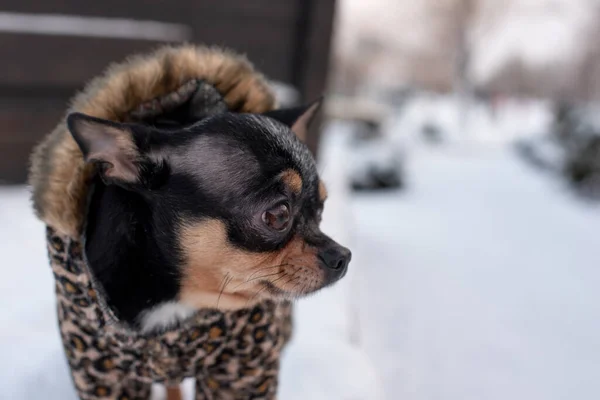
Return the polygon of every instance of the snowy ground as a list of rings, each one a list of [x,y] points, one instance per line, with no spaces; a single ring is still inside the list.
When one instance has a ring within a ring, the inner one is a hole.
[[[600,229],[600,207],[584,206],[547,177],[529,169],[505,147],[420,150],[413,152],[409,165],[411,181],[406,192],[360,196],[353,203],[357,229],[354,253],[360,276],[360,321],[362,346],[377,366],[387,399],[433,400],[499,399],[591,399],[600,397]]]
[[[354,255],[351,273],[343,284],[299,304],[295,340],[284,356],[280,399],[367,399],[384,398],[393,400],[594,399],[600,396],[600,209],[580,203],[551,179],[526,166],[504,145],[481,147],[473,145],[413,150],[408,159],[409,178],[407,191],[360,195],[348,203],[345,190],[334,183],[342,163],[337,152],[323,166],[332,193],[325,217],[327,228],[338,240],[350,242]],[[51,275],[46,263],[42,226],[31,215],[24,188],[0,190],[0,250],[4,258],[4,278],[0,283],[0,381],[0,397],[15,400],[39,398],[64,400],[73,398],[56,331]]]

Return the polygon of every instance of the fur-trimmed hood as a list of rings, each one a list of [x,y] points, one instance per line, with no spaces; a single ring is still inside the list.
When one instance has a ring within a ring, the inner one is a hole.
[[[110,66],[105,73],[91,81],[82,92],[75,96],[67,113],[80,112],[88,115],[120,122],[127,121],[143,106],[158,112],[165,106],[164,97],[171,94],[181,97],[191,96],[188,81],[201,80],[214,86],[221,95],[230,111],[261,113],[275,108],[275,98],[266,81],[244,57],[222,49],[186,45],[176,47],[164,47],[148,55],[134,56],[121,63]],[[93,172],[93,166],[85,164],[79,148],[69,133],[63,118],[57,126],[35,149],[32,155],[29,182],[32,187],[33,206],[39,218],[58,232],[76,238],[82,233],[89,182]]]

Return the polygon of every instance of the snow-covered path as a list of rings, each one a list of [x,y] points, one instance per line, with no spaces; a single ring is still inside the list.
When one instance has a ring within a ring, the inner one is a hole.
[[[600,208],[582,205],[548,177],[540,176],[518,160],[506,149],[466,149],[458,150],[418,151],[409,162],[411,182],[406,192],[362,195],[353,204],[356,222],[355,265],[360,266],[360,319],[362,344],[378,368],[388,399],[417,400],[600,399]]]

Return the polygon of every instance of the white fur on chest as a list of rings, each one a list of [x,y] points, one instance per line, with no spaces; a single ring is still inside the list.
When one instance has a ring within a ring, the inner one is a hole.
[[[158,305],[149,310],[143,312],[139,318],[142,332],[147,333],[155,330],[168,328],[189,317],[195,312],[195,309],[189,306],[174,301],[170,301]]]

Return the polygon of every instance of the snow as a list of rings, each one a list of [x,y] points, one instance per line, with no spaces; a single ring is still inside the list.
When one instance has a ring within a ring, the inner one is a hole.
[[[401,147],[411,146],[422,141],[422,130],[427,125],[434,126],[440,129],[444,142],[461,143],[467,140],[473,142],[496,145],[510,142],[527,137],[536,136],[549,132],[554,116],[551,103],[545,100],[529,99],[506,99],[493,105],[473,100],[469,102],[463,125],[459,100],[456,95],[444,95],[428,92],[421,92],[415,94],[394,117],[390,118],[386,123],[387,135]]]
[[[598,242],[600,208],[580,202],[548,175],[527,166],[505,142],[454,142],[432,148],[412,142],[407,161],[408,179],[407,190],[356,195],[351,198],[342,175],[352,161],[345,157],[343,131],[338,130],[326,139],[321,167],[330,194],[324,218],[324,230],[354,250],[349,275],[338,285],[298,303],[294,336],[282,360],[280,399],[406,399],[410,400],[521,399],[592,399],[600,395],[600,249]],[[39,398],[41,392],[45,399],[75,399],[56,328],[52,278],[46,258],[43,227],[31,214],[25,187],[0,188],[0,250],[5,260],[0,288],[0,352],[0,388],[3,398],[14,400]],[[397,133],[412,129],[407,123]]]
[[[598,289],[600,282],[600,248],[598,244],[599,209],[580,204],[555,182],[529,168],[504,147],[484,148],[469,146],[436,150],[414,149],[409,168],[412,179],[406,192],[358,196],[353,203],[356,218],[355,257],[362,285],[359,316],[363,346],[368,356],[375,361],[388,399],[538,399],[597,398],[600,393],[600,311]]]
[[[0,389],[6,399],[30,399],[39,398],[39,393],[47,393],[49,399],[74,399],[75,395],[72,389],[58,334],[53,293],[53,280],[46,253],[43,225],[34,217],[29,204],[27,191],[23,188],[2,187],[0,194],[0,253],[4,256],[3,269],[3,278],[0,283],[0,353],[5,361],[0,364]]]

